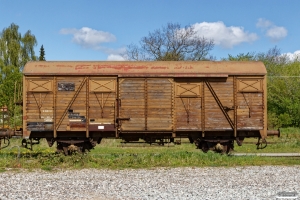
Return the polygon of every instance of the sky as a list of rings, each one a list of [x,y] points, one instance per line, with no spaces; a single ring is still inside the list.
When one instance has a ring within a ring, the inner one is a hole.
[[[169,23],[178,23],[182,26],[193,26],[199,36],[214,40],[215,45],[210,54],[218,59],[227,58],[229,54],[234,56],[243,53],[255,53],[266,52],[275,46],[280,49],[282,54],[286,54],[291,57],[300,54],[300,0],[294,0],[84,0],[32,0],[28,1],[14,0],[0,0],[0,31],[8,27],[13,23],[19,26],[19,31],[23,34],[29,29],[35,36],[38,43],[34,51],[38,55],[42,44],[44,48],[46,61],[71,61],[75,60],[92,61],[123,60],[122,54],[126,51],[127,46],[131,44],[138,44],[141,38],[156,30],[161,28]]]

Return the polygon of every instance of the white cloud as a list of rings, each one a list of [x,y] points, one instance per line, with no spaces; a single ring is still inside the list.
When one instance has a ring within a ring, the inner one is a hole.
[[[257,27],[262,28],[268,28],[272,26],[273,24],[271,21],[261,18],[259,19],[258,20],[258,21],[256,25]]]
[[[121,55],[126,53],[126,47],[123,47],[115,49],[103,47],[104,48],[101,48],[102,51],[108,54],[117,55]]]
[[[258,36],[254,33],[248,33],[246,30],[245,32],[243,27],[229,26],[228,28],[223,22],[219,21],[217,22],[213,22],[211,23],[207,22],[197,23],[193,25],[199,36],[202,36],[206,38],[213,39],[215,44],[220,46],[224,48],[231,48],[244,42],[252,42],[258,39]]]
[[[286,28],[278,26],[277,26],[272,22],[268,20],[261,18],[259,18],[257,23],[256,25],[257,27],[262,29],[267,37],[273,42],[276,42],[286,37],[288,32]]]
[[[109,61],[122,61],[127,60],[125,58],[120,55],[114,54],[110,54],[107,59]]]
[[[282,55],[287,57],[292,61],[296,60],[300,61],[300,50],[298,50],[293,53],[292,53],[289,52],[284,54]]]
[[[271,40],[275,42],[280,40],[286,37],[287,35],[287,30],[283,27],[273,27],[269,29],[268,29],[266,33],[266,36],[270,38]]]
[[[101,43],[113,42],[117,39],[116,38],[112,33],[97,30],[86,27],[82,27],[81,29],[61,29],[60,32],[62,34],[69,34],[73,35],[72,41],[77,44],[85,48],[91,48],[95,49],[99,48],[99,47]]]

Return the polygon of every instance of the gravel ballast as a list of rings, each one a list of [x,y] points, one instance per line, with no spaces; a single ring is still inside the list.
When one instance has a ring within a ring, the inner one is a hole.
[[[166,168],[144,169],[108,170],[87,169],[79,170],[58,170],[51,172],[40,170],[33,171],[21,170],[18,171],[10,170],[0,173],[0,200],[11,199],[96,199],[102,200],[107,199],[186,199],[256,199],[275,199],[280,195],[300,194],[300,166],[294,166],[290,167],[282,166],[251,166],[249,167],[232,167],[228,168],[222,167],[190,168]]]

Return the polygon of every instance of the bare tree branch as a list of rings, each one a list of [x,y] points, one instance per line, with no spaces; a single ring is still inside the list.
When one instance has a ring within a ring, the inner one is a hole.
[[[148,36],[143,37],[140,41],[139,45],[129,45],[127,49],[126,58],[129,60],[156,60],[160,61],[171,60],[177,61],[182,60],[189,60],[193,61],[204,60],[209,60],[213,58],[207,54],[213,49],[214,45],[213,40],[210,40],[203,37],[198,36],[193,26],[187,26],[183,28],[177,23],[168,23],[167,26],[162,27],[162,29],[158,29],[153,32],[149,32]]]

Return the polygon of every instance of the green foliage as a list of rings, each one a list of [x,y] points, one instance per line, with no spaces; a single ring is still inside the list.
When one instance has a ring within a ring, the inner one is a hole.
[[[276,127],[286,127],[291,126],[300,127],[300,76],[299,78],[300,72],[300,62],[296,61],[292,61],[294,62],[289,62],[284,64],[278,65],[274,65],[269,68],[271,68],[269,73],[272,73],[272,75],[268,77],[268,109],[269,113],[274,113],[274,115],[278,116],[278,123]]]
[[[45,56],[45,51],[43,45],[42,45],[40,49],[40,52],[39,61],[46,61]]]
[[[247,54],[241,53],[236,56],[232,56],[230,53],[228,56],[228,58],[224,58],[221,60],[236,61],[249,61],[256,60],[255,55],[255,53],[250,53],[248,52]]]
[[[1,72],[0,81],[0,106],[7,106],[9,111],[10,121],[11,125],[17,123],[19,126],[21,122],[21,113],[17,114],[17,119],[14,115],[16,111],[20,111],[20,108],[16,108],[15,101],[20,101],[22,94],[22,76],[21,72],[24,66],[28,61],[32,60],[36,60],[34,48],[37,44],[37,40],[30,30],[29,30],[22,36],[18,29],[19,29],[19,26],[13,23],[7,28],[4,28],[0,34],[0,74]],[[17,121],[13,122],[15,118]]]
[[[267,99],[268,101],[268,127],[271,128],[287,127],[291,126],[300,127],[300,62],[296,60],[290,61],[286,56],[282,56],[279,49],[276,46],[265,53],[241,53],[236,56],[228,55],[228,58],[224,58],[221,60],[236,61],[262,61],[265,65],[267,69],[268,83]]]
[[[246,141],[248,143],[241,146],[235,146],[235,151],[239,152],[240,153],[300,153],[300,129],[298,128],[288,127],[290,128],[280,128],[280,137],[274,136],[269,136],[267,139],[268,144],[267,147],[258,151],[255,149],[257,148],[252,145],[256,144],[257,140],[256,138],[251,138],[245,139],[245,143]]]
[[[0,34],[0,58],[3,62],[5,66],[13,66],[17,67],[20,69],[22,69],[28,60],[36,60],[36,57],[34,52],[34,48],[37,44],[37,41],[35,37],[31,32],[29,29],[23,36],[19,33],[18,28],[19,30],[19,26],[13,23],[7,28],[3,29],[3,30]]]

